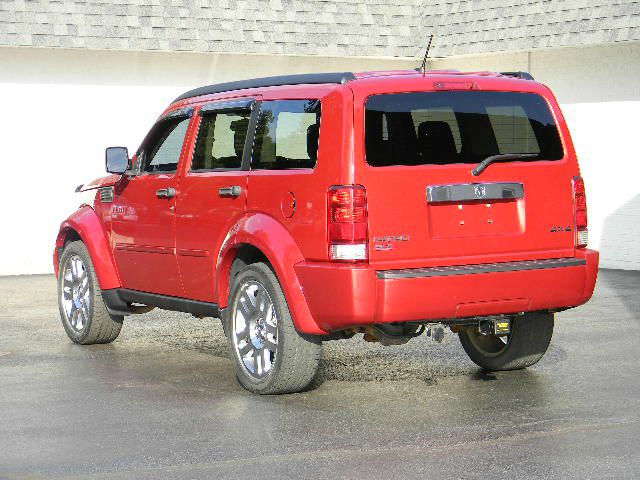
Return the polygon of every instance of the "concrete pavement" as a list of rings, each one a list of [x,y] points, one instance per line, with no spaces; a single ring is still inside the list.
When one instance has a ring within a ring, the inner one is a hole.
[[[489,374],[480,370],[467,358],[454,335],[448,334],[441,345],[423,336],[399,347],[384,347],[355,340],[325,343],[321,376],[316,389],[300,394],[262,398],[245,392],[235,381],[219,321],[160,311],[126,318],[122,334],[113,344],[87,347],[71,344],[60,325],[55,297],[55,279],[51,276],[0,277],[0,479],[35,478],[191,479],[196,478],[517,478],[640,478],[640,272],[602,271],[594,299],[589,304],[557,315],[554,337],[548,354],[537,366],[524,371]]]

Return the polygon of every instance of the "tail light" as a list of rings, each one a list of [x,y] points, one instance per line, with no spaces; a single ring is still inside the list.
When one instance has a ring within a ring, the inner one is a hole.
[[[364,187],[359,185],[347,185],[345,186],[331,186],[328,191],[328,226],[329,256],[331,260],[342,261],[367,261],[367,214],[366,191]]]
[[[574,211],[575,225],[575,230],[576,234],[575,239],[575,243],[577,247],[586,247],[588,242],[588,228],[587,207],[584,180],[578,176],[573,178]]]

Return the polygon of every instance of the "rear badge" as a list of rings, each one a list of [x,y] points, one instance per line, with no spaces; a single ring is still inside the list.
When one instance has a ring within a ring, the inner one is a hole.
[[[373,238],[375,251],[387,251],[392,250],[394,242],[406,242],[410,240],[410,235],[391,235],[389,236],[374,236]]]

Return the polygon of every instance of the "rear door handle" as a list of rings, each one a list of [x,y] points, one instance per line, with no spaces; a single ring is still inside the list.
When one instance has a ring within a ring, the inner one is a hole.
[[[176,194],[177,193],[175,188],[170,187],[168,188],[157,189],[156,194],[157,198],[164,199],[169,199],[173,198]]]
[[[234,198],[239,197],[242,191],[242,190],[241,186],[237,185],[229,187],[224,187],[219,189],[219,197]]]

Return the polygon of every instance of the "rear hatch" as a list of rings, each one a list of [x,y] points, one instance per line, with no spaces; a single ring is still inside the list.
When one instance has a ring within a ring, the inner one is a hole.
[[[474,82],[469,89],[451,89],[389,93],[360,92],[363,109],[359,122],[356,108],[355,127],[361,129],[362,145],[356,145],[357,164],[354,183],[365,185],[367,195],[370,262],[380,268],[406,268],[426,266],[459,265],[574,256],[574,226],[572,177],[578,174],[575,158],[569,142],[563,142],[557,119],[547,99],[539,92],[481,90]],[[493,156],[499,157],[476,177],[472,172],[482,161]]]

